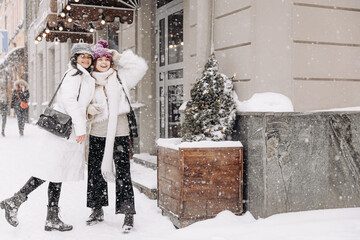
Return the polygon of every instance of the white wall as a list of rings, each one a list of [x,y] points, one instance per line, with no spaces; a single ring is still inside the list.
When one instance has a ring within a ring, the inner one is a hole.
[[[356,0],[232,0],[214,0],[214,7],[214,48],[220,71],[231,77],[236,73],[234,87],[241,100],[248,100],[254,93],[263,92],[275,92],[284,94],[292,100],[296,111],[304,111],[355,106],[360,106],[360,37],[360,1]],[[184,0],[185,10],[185,47],[184,52],[185,78],[185,99],[187,99],[192,85],[200,75],[205,62],[209,54],[212,1],[198,1]]]

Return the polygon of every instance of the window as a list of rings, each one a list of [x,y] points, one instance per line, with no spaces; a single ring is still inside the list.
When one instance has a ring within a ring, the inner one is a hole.
[[[184,46],[183,39],[183,10],[174,13],[168,16],[168,49],[169,47],[168,54],[168,64],[178,63],[183,61],[183,44]]]
[[[159,8],[173,1],[174,0],[157,0],[157,8]]]
[[[119,35],[117,31],[114,31],[109,28],[109,26],[107,26],[108,37],[108,41],[109,49],[114,49],[118,51],[119,51]]]

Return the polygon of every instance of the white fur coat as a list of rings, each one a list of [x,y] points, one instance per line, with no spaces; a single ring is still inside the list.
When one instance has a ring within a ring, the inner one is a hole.
[[[69,69],[57,94],[54,108],[64,113],[69,114],[72,118],[73,126],[73,130],[68,140],[58,137],[45,131],[40,131],[39,135],[34,143],[34,156],[30,158],[34,160],[33,168],[31,174],[36,177],[54,182],[75,181],[82,180],[84,175],[85,161],[85,143],[80,144],[76,142],[76,136],[80,136],[86,133],[86,108],[93,98],[95,86],[95,81],[91,76],[81,65],[77,65],[78,69],[84,74],[74,76],[72,75],[78,71],[69,64]],[[43,153],[44,147],[48,152],[52,152],[51,156],[47,155]],[[79,99],[77,99],[79,93]]]
[[[102,112],[93,120],[93,124],[108,119],[107,135],[106,139],[104,156],[103,158],[102,171],[108,173],[112,172],[113,155],[113,151],[118,115],[130,112],[130,106],[126,97],[126,94],[130,101],[130,89],[136,86],[136,84],[140,81],[147,71],[148,67],[144,59],[136,55],[131,50],[127,50],[123,52],[119,61],[115,63],[117,70],[116,72],[112,69],[106,72],[93,72],[92,75],[95,79],[97,85],[92,103],[102,106]],[[121,85],[118,79],[117,74],[122,83]],[[105,88],[106,95],[105,96],[104,89]]]

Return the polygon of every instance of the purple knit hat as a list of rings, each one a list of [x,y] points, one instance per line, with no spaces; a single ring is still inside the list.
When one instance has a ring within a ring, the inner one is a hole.
[[[93,51],[94,49],[94,61],[98,58],[105,57],[109,58],[112,62],[112,56],[111,54],[107,52],[108,48],[108,44],[107,41],[103,40],[99,40],[97,44],[95,45]]]

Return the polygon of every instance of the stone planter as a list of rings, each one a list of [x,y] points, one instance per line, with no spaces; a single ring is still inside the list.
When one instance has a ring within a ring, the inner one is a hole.
[[[324,209],[360,207],[360,112],[322,112],[300,113],[295,112],[285,113],[260,113],[252,112],[238,114],[233,139],[241,141],[244,147],[244,194],[245,210],[250,212],[256,218],[265,218],[275,214],[283,213]]]
[[[242,180],[243,172],[243,149],[240,142],[211,142],[189,143],[181,143],[179,139],[159,139],[157,151],[158,177],[158,205],[164,215],[168,216],[176,227],[181,228],[198,221],[214,217],[220,212],[224,210],[229,210],[238,215],[241,215],[243,210],[242,204],[243,194]]]

